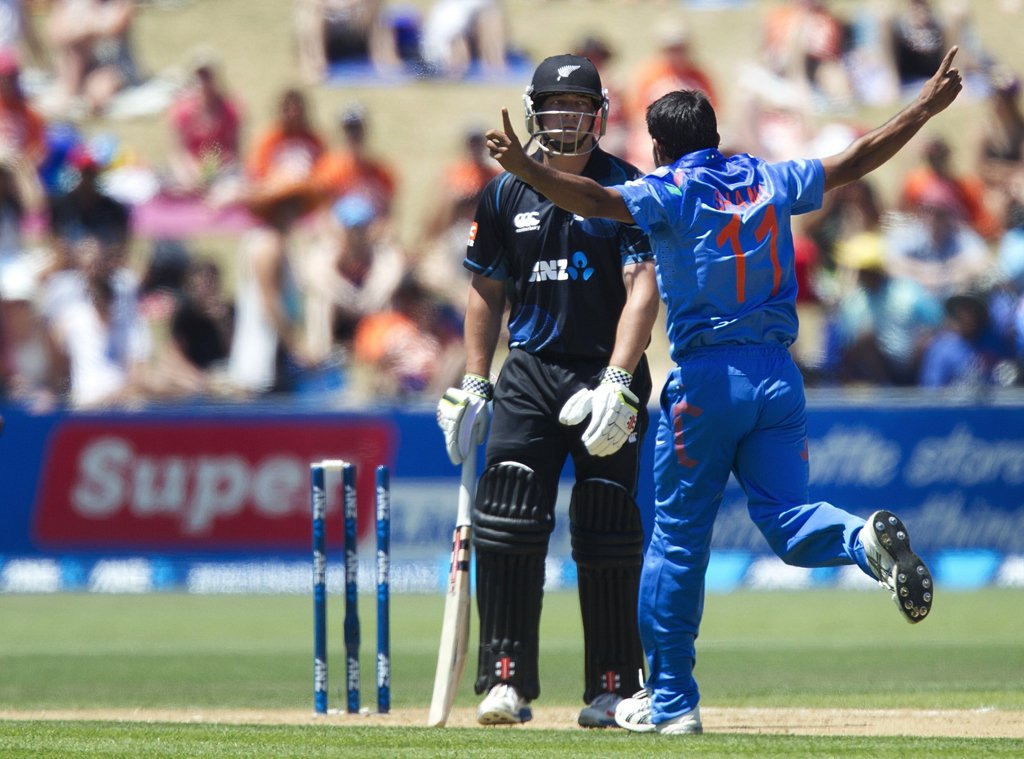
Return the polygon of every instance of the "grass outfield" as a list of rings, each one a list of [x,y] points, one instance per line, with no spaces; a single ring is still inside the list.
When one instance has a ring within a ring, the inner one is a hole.
[[[304,596],[82,595],[0,596],[0,756],[149,756],[172,757],[298,756],[440,756],[468,753],[473,756],[605,756],[642,748],[651,755],[668,755],[678,743],[614,731],[454,728],[445,730],[379,725],[352,725],[344,716],[328,724],[179,724],[137,721],[156,711],[246,710],[311,714],[311,600]],[[941,594],[932,617],[920,626],[904,625],[881,593],[844,592],[742,593],[709,596],[698,661],[704,709],[750,708],[992,710],[1024,724],[1024,649],[1017,611],[1024,606],[1024,590]],[[836,736],[757,735],[758,724],[747,725],[744,734],[715,733],[711,716],[704,717],[708,733],[699,739],[701,756],[1022,756],[1024,741],[1007,738]],[[392,607],[392,703],[396,714],[426,709],[432,684],[442,603],[440,597],[396,595]],[[562,707],[570,729],[581,689],[581,638],[575,595],[562,593],[546,597],[542,636],[542,706]],[[329,607],[331,707],[342,705],[342,603],[334,596]],[[374,707],[374,599],[363,597],[363,704]],[[79,721],[27,720],[33,713],[92,713],[107,708],[135,721]],[[468,711],[476,704],[468,671],[455,706]]]
[[[931,759],[963,759],[967,757],[1021,757],[1021,742],[1008,740],[837,737],[702,735],[673,739],[629,734],[622,731],[593,732],[556,730],[474,729],[431,730],[426,728],[355,728],[254,726],[85,723],[0,723],[0,756],[25,757],[202,757],[212,759],[246,757],[334,757],[378,759],[382,757],[463,757],[505,759],[588,757],[631,757],[640,749],[646,757],[693,756],[729,759],[783,757],[927,757]]]

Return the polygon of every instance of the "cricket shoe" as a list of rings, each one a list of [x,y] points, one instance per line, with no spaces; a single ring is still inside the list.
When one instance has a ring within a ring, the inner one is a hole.
[[[912,551],[907,530],[903,522],[889,511],[880,510],[873,513],[867,520],[861,532],[861,539],[869,565],[879,584],[892,592],[894,602],[909,623],[917,623],[926,617],[931,610],[933,595],[933,582],[931,574],[924,562]]]
[[[615,721],[619,726],[631,731],[644,733],[655,732],[668,735],[677,734],[699,734],[703,732],[698,706],[667,721],[656,725],[651,722],[651,703],[650,694],[647,689],[643,689],[632,696],[619,702],[615,712]]]
[[[617,725],[615,717],[617,705],[623,700],[618,694],[611,692],[604,692],[595,697],[591,702],[580,711],[578,718],[578,724],[583,727],[594,728],[614,727]]]
[[[478,722],[483,725],[517,724],[532,720],[532,711],[527,700],[521,698],[514,686],[500,683],[492,687],[478,708]]]

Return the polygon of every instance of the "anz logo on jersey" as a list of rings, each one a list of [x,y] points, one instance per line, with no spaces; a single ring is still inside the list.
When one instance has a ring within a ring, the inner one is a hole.
[[[568,267],[568,259],[559,259],[555,260],[540,260],[535,262],[528,282],[561,281],[569,280]]]
[[[542,260],[535,263],[532,270],[529,282],[578,280],[585,281],[589,280],[595,272],[594,268],[590,267],[586,255],[581,251],[577,251],[573,254],[571,265],[568,259]]]

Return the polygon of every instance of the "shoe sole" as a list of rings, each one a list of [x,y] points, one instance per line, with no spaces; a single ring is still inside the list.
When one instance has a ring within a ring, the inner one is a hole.
[[[527,711],[516,714],[502,711],[489,711],[478,715],[478,723],[482,725],[505,725],[522,724],[532,719],[532,712]]]
[[[578,725],[581,727],[590,729],[599,728],[618,727],[618,725],[612,717],[601,719],[581,717],[578,718]]]
[[[890,577],[895,586],[894,599],[905,619],[912,624],[916,624],[929,615],[932,605],[934,587],[932,576],[925,563],[911,549],[908,533],[902,521],[889,511],[878,511],[873,514],[868,528],[872,529],[876,539],[893,560],[894,565]]]
[[[703,733],[703,729],[701,724],[691,724],[693,723],[682,726],[676,725],[668,725],[663,728],[656,728],[657,733],[663,735],[699,735]]]

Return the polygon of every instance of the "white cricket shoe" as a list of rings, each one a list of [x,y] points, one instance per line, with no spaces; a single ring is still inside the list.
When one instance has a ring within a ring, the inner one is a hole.
[[[616,706],[614,718],[617,725],[631,731],[645,733],[654,731],[655,727],[650,718],[650,694],[646,689],[642,689],[629,698],[622,699]]]
[[[699,734],[703,732],[699,710],[699,706],[667,721],[656,725],[651,722],[650,692],[644,688],[631,698],[623,699],[616,708],[615,720],[618,725],[630,731],[643,733],[654,732],[667,735],[678,734]]]
[[[867,559],[873,574],[882,586],[892,592],[894,601],[908,623],[918,623],[930,613],[934,591],[932,576],[925,563],[912,551],[907,530],[903,522],[889,511],[880,510],[873,513],[866,521],[860,535]]]
[[[532,719],[532,711],[527,700],[521,698],[514,686],[502,683],[493,686],[481,703],[478,709],[478,723],[484,725],[511,724],[523,723]]]
[[[611,692],[604,692],[595,697],[591,702],[580,711],[578,718],[578,724],[583,727],[596,728],[613,727],[617,725],[615,717],[617,705],[623,700],[618,694]]]
[[[703,731],[698,705],[691,710],[669,720],[656,725],[656,731],[660,734],[666,735],[681,734],[701,734]]]

